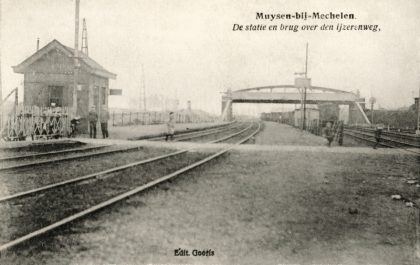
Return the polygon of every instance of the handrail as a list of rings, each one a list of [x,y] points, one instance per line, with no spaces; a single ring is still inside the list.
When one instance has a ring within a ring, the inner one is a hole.
[[[15,88],[2,100],[1,99],[0,106],[1,106],[5,103],[3,102],[7,102],[6,101],[15,91],[16,95],[15,105],[17,105],[17,97],[18,89],[17,87]]]

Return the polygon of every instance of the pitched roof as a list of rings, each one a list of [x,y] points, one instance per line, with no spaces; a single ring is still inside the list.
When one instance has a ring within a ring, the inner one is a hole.
[[[24,73],[26,68],[36,61],[49,52],[54,49],[58,49],[64,52],[68,56],[72,58],[74,57],[74,49],[73,49],[62,44],[58,41],[54,39],[54,40],[49,43],[29,57],[17,66],[12,66],[15,73]],[[117,75],[107,70],[94,60],[85,54],[79,51],[79,61],[85,64],[90,72],[99,76],[115,79]]]

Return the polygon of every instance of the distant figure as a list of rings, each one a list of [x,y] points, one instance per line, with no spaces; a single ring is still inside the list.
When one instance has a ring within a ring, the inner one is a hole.
[[[377,147],[380,143],[382,131],[383,128],[382,125],[378,125],[375,130],[375,139],[376,141],[373,147],[375,149],[377,149]]]
[[[109,137],[108,130],[108,125],[107,123],[109,119],[109,112],[105,109],[104,109],[101,114],[100,121],[102,134],[104,139]]]
[[[332,142],[334,138],[334,134],[333,130],[331,126],[332,126],[331,122],[327,122],[326,126],[323,130],[323,136],[327,139],[328,143],[329,148],[330,147]]]
[[[169,118],[166,124],[167,126],[167,132],[166,136],[165,141],[168,141],[169,137],[172,141],[174,136],[175,130],[175,122],[174,113],[172,112],[169,113]]]
[[[97,114],[94,106],[92,106],[90,111],[89,112],[88,118],[89,124],[89,129],[90,138],[96,138],[96,126],[98,119],[98,114]]]

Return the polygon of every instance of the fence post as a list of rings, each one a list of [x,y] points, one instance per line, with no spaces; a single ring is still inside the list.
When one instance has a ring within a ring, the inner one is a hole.
[[[341,147],[343,144],[343,134],[344,126],[344,122],[340,122],[339,127],[339,137],[338,142]]]
[[[122,127],[124,124],[124,112],[121,113]]]
[[[129,117],[129,124],[127,125],[131,125],[131,118],[132,114],[130,110]]]
[[[113,111],[112,118],[112,126],[115,126],[115,111]]]

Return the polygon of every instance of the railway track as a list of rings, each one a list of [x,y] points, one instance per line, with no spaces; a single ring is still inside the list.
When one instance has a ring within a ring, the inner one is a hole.
[[[104,175],[117,172],[131,167],[149,163],[181,154],[188,152],[188,151],[192,149],[183,149],[185,150],[176,151],[166,154],[160,155],[150,158],[143,159],[143,160],[115,167],[97,172],[78,177],[65,180],[51,184],[36,188],[20,192],[15,193],[11,195],[0,197],[0,202],[6,201],[17,198],[33,194],[50,189],[83,181],[96,178]],[[224,141],[239,136],[244,133],[252,127],[252,124],[246,128],[210,142],[208,143],[216,143]],[[135,149],[139,149],[136,146]]]
[[[24,155],[25,156],[15,156],[0,158],[0,161],[6,162],[15,161],[19,161],[14,164],[3,164],[0,168],[0,172],[27,168],[31,168],[66,161],[86,159],[87,158],[112,154],[122,152],[137,151],[137,147],[116,148],[109,145],[102,145],[104,146],[88,147],[71,149]],[[175,137],[175,141],[185,141],[214,134],[222,133],[236,129],[242,125],[240,124],[229,124],[226,126],[216,128],[183,134],[181,134]],[[60,157],[56,157],[49,159],[39,160],[39,159],[58,155],[63,155]],[[150,140],[161,140],[165,137],[155,137]],[[111,150],[96,151],[99,149],[105,149],[107,148]],[[73,154],[76,153],[75,155],[62,156],[66,154]],[[94,151],[96,152],[85,153],[89,151]],[[77,154],[78,153],[83,153],[85,154]]]
[[[37,160],[9,165],[5,165],[0,168],[0,172],[29,168],[37,167],[60,162],[75,160],[79,160],[88,158],[93,157],[107,155],[116,153],[121,152],[125,152],[134,151],[140,148],[136,146],[137,147],[114,148],[110,150],[106,150],[95,152],[84,154],[78,154],[70,156],[61,157],[43,160]],[[23,160],[21,159],[15,158],[14,160]],[[46,157],[43,155],[39,157]],[[107,147],[112,147],[111,145]],[[34,158],[39,158],[38,156]]]
[[[177,132],[175,134],[175,138],[179,138],[183,136],[193,136],[204,132],[208,132],[222,130],[225,128],[237,126],[237,121],[234,121],[229,123],[221,125],[218,125],[204,129],[192,129],[187,131]],[[143,140],[158,141],[163,140],[165,139],[165,135],[159,135],[155,136],[151,136],[139,137],[128,139],[131,140]]]
[[[210,143],[214,142],[218,142],[218,137],[224,134],[229,133],[235,133],[238,129],[240,133],[241,132],[242,132],[248,128],[245,124],[240,123],[232,127],[226,128],[222,130],[218,130],[210,132],[207,132],[199,134],[189,135],[185,137],[176,138],[175,141],[183,141],[204,142],[210,142]]]
[[[379,144],[381,146],[391,148],[397,148],[402,149],[411,153],[420,154],[420,145],[418,142],[420,138],[418,140],[413,136],[404,135],[400,136],[392,137],[396,133],[389,134],[386,132],[382,133],[381,140]],[[348,128],[344,129],[344,134],[351,137],[371,144],[375,144],[376,140],[374,135],[374,131],[370,130],[346,129]],[[410,139],[410,141],[404,140],[406,141],[400,139]]]
[[[100,145],[98,146],[93,146],[77,148],[74,148],[63,150],[52,151],[48,152],[34,153],[18,156],[14,156],[0,157],[0,162],[10,161],[28,159],[37,158],[56,155],[60,155],[69,153],[73,153],[91,151],[99,149],[102,149],[106,147],[109,147],[111,145]]]
[[[219,129],[221,128],[214,129],[206,132],[202,132],[187,134],[176,137],[175,137],[174,141],[190,141],[194,139],[200,138],[211,135],[215,135],[219,133],[221,133],[232,130],[242,127],[241,124],[236,124],[234,125],[229,127],[223,128]]]
[[[156,185],[209,162],[231,150],[235,145],[230,145],[226,147],[222,147],[216,152],[198,152],[192,148],[150,158],[99,172],[44,186],[23,192],[0,198],[0,210],[15,208],[19,206],[18,213],[11,214],[11,224],[20,226],[6,231],[0,229],[0,251],[4,251],[12,247],[49,232],[59,227],[88,215]],[[231,140],[236,144],[240,144],[246,142],[260,130],[260,123],[250,124],[245,128],[211,142],[220,142]],[[19,220],[26,220],[28,214],[33,227],[21,226]],[[43,216],[31,216],[31,212],[42,213],[50,218],[47,222]],[[0,219],[6,218],[3,215]]]
[[[138,145],[128,147],[113,146],[114,150],[109,150],[98,155],[94,154],[88,154],[81,156],[66,158],[56,158],[45,161],[39,160],[21,163],[15,164],[2,165],[5,169],[0,171],[0,181],[4,183],[0,189],[0,198],[5,197],[11,194],[16,194],[42,186],[47,186],[52,183],[65,182],[73,178],[77,172],[81,172],[85,176],[111,168],[116,168],[128,164],[147,159],[151,157],[161,156],[173,151],[169,148],[158,148],[150,147],[146,148]],[[232,131],[232,127],[231,130],[225,130],[225,133]],[[217,140],[209,141],[207,142],[217,142]]]

